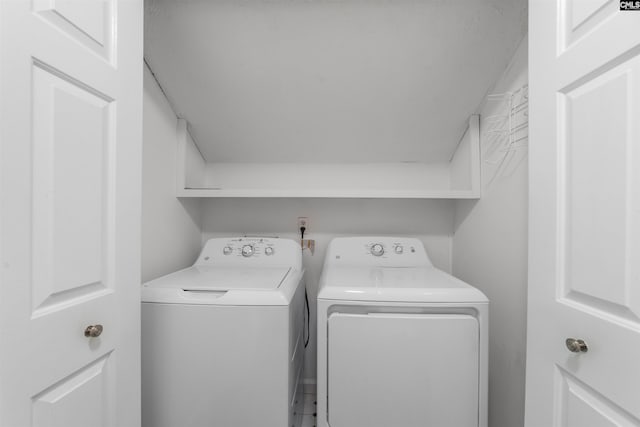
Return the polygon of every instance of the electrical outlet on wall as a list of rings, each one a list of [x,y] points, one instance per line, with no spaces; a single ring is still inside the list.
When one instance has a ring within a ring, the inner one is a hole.
[[[309,226],[308,223],[309,222],[308,217],[298,217],[298,229],[302,228],[300,227],[305,227],[305,229],[308,229]]]
[[[307,231],[308,231],[309,224],[308,217],[298,217],[298,228],[300,232],[300,241],[301,247],[303,251],[306,249],[310,251],[313,256],[315,249],[315,240],[304,239]]]

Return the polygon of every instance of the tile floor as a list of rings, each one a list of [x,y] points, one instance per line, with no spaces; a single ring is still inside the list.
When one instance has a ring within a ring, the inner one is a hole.
[[[316,427],[316,395],[315,391],[312,392],[305,389],[304,398],[303,418],[301,427]]]

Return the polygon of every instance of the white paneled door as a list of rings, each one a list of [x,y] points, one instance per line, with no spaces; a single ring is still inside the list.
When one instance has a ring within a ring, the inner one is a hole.
[[[530,247],[526,427],[581,427],[640,426],[640,11],[621,11],[619,0],[538,0],[530,2]]]
[[[142,95],[142,0],[0,0],[0,115],[1,119],[0,164],[0,425],[4,427],[135,427],[140,425],[140,369],[139,364],[140,198]]]

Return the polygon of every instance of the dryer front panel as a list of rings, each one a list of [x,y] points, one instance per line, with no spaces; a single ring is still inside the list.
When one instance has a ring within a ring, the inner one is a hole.
[[[476,318],[467,314],[345,313],[336,312],[330,315],[328,321],[327,359],[328,365],[328,418],[330,427],[378,427],[401,426],[478,427],[479,375],[479,324]]]

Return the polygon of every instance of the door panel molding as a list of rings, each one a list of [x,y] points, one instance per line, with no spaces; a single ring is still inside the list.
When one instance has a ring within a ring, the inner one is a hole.
[[[69,37],[100,56],[109,62],[113,64],[115,41],[114,43],[115,30],[115,0],[85,0],[81,2],[70,0],[33,0],[33,11],[52,26],[64,32]]]
[[[592,427],[635,427],[640,425],[640,420],[632,415],[597,391],[586,384],[560,366],[556,365],[555,370],[555,380],[554,395],[555,407],[554,426],[561,427],[571,426]]]

